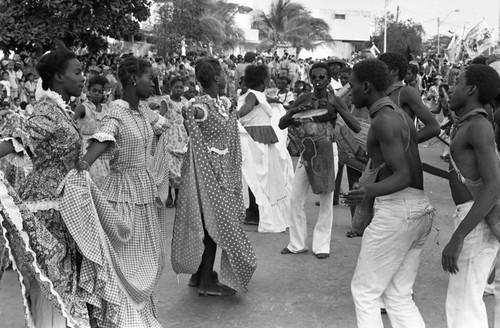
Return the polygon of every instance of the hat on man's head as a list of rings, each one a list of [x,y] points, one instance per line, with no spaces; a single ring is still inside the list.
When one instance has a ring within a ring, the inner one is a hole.
[[[254,52],[249,52],[245,53],[244,57],[244,61],[247,62],[252,62],[254,61],[256,57],[256,53]]]
[[[328,59],[326,62],[326,64],[330,65],[336,63],[340,64],[342,69],[343,68],[346,66],[346,62],[343,60],[337,57],[333,57],[332,59]]]

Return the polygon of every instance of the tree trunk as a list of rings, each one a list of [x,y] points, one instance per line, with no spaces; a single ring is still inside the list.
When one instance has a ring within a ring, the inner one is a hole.
[[[302,47],[296,47],[296,58],[298,58],[300,53],[303,49]]]

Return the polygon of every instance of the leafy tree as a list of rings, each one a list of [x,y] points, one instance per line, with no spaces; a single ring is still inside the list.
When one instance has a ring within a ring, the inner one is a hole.
[[[107,47],[106,37],[120,38],[122,36],[136,33],[139,29],[139,22],[147,19],[149,15],[149,0],[143,0],[6,0],[2,0],[0,4],[0,48],[5,51],[44,51],[51,48],[54,39],[60,39],[68,46],[87,46],[91,51]]]
[[[420,23],[417,23],[410,19],[403,21],[396,21],[395,17],[392,13],[388,13],[387,18],[387,52],[394,52],[406,55],[409,49],[413,55],[422,53],[422,38],[424,33],[424,29]],[[379,34],[374,37],[375,44],[382,52],[384,47],[384,18],[376,18],[376,26]]]
[[[215,50],[220,50],[230,48],[237,42],[243,38],[243,32],[235,26],[234,16],[238,11],[240,7],[236,4],[219,0],[174,0],[164,4],[159,11],[159,19],[154,29],[158,39],[158,48],[160,53],[180,52],[181,48],[181,42],[184,40],[191,50],[207,49],[209,44],[213,45]]]
[[[297,56],[302,49],[311,50],[321,44],[332,43],[333,41],[329,33],[329,25],[323,20],[312,16],[310,12],[301,4],[295,3],[290,0],[277,0],[271,4],[269,15],[263,12],[260,16],[254,23],[254,28],[258,29],[261,42],[257,47],[261,49],[270,49],[274,52],[277,48],[282,46],[295,48]]]
[[[430,39],[423,42],[422,46],[422,50],[423,52],[432,53],[437,53],[437,34]],[[450,36],[446,35],[440,35],[440,49],[441,53],[446,50],[452,38]]]

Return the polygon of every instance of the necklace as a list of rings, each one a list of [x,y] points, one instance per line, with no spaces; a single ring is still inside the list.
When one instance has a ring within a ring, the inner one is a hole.
[[[140,122],[136,119],[136,115],[133,110],[129,107],[129,112],[137,126],[139,132],[141,136],[141,138],[144,144],[144,151],[146,159],[146,163],[147,161],[147,155],[148,139],[149,141],[148,135],[147,126],[145,126],[145,133],[143,133],[143,129],[141,126]],[[138,108],[138,113],[141,117],[141,121],[146,120]],[[147,120],[146,123],[147,125]]]

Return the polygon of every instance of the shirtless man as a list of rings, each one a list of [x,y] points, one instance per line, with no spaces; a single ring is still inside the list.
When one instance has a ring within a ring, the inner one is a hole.
[[[457,207],[454,217],[455,231],[442,253],[442,265],[444,270],[450,272],[446,304],[447,323],[449,328],[470,327],[488,328],[488,320],[482,295],[493,263],[500,248],[500,244],[485,220],[488,213],[498,206],[500,194],[500,170],[499,163],[495,150],[495,135],[491,124],[486,117],[484,106],[497,96],[500,89],[500,78],[494,69],[485,65],[472,65],[460,75],[450,100],[450,109],[459,116],[458,125],[452,133],[452,141],[450,147],[450,158],[452,165],[449,182],[453,199]]]
[[[422,249],[432,227],[432,208],[423,190],[423,174],[418,149],[418,136],[411,119],[386,96],[389,73],[386,65],[378,59],[368,59],[355,65],[350,79],[352,102],[357,108],[368,107],[371,119],[371,125],[367,138],[367,149],[373,164],[374,171],[367,171],[361,179],[367,181],[361,185],[357,185],[345,195],[344,203],[350,206],[357,205],[365,198],[374,198],[374,215],[370,224],[364,232],[359,258],[352,280],[351,285],[356,311],[358,327],[383,328],[383,323],[380,311],[380,300],[384,301],[387,312],[394,327],[425,327],[424,322],[412,298],[412,289],[417,273]]]
[[[379,60],[383,61],[388,66],[391,84],[387,89],[386,94],[392,101],[406,112],[412,119],[418,118],[424,125],[417,133],[419,143],[426,141],[440,134],[440,127],[434,116],[430,111],[423,103],[418,90],[410,86],[405,86],[403,80],[407,73],[408,62],[404,56],[394,53],[385,53],[378,56]]]

